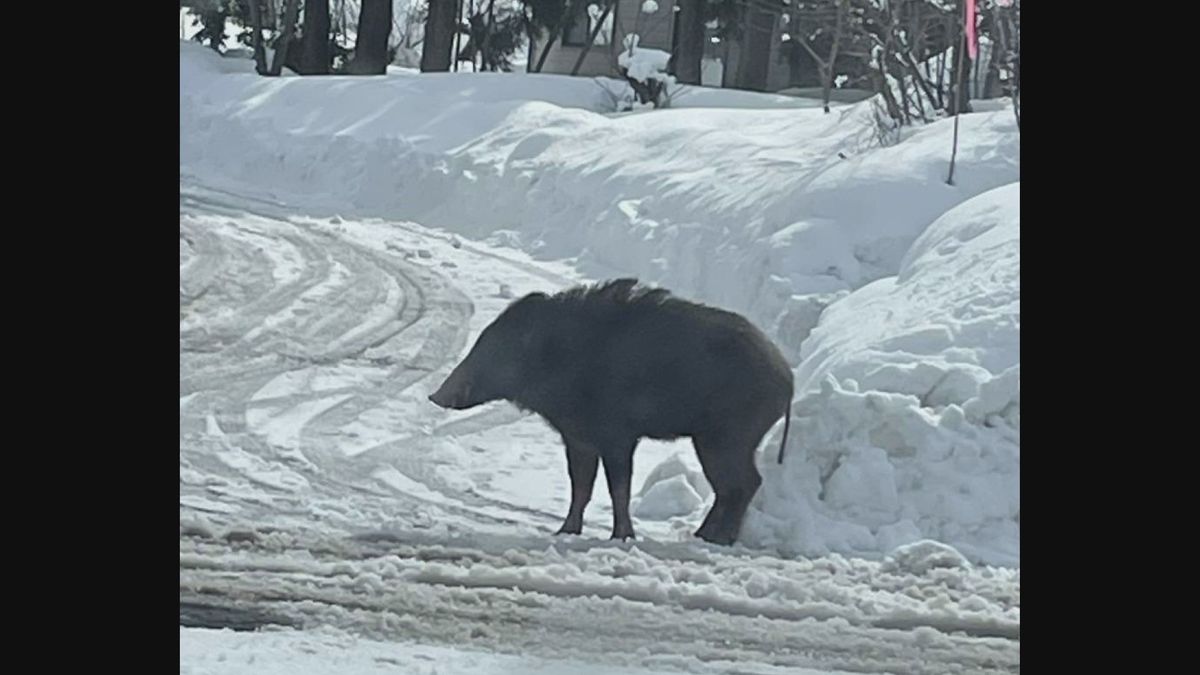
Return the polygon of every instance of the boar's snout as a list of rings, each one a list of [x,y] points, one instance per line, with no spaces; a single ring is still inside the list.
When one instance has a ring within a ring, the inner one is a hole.
[[[451,409],[463,409],[471,407],[469,395],[470,387],[468,383],[457,385],[451,381],[456,378],[451,377],[444,382],[439,389],[428,397],[430,401],[441,407]]]

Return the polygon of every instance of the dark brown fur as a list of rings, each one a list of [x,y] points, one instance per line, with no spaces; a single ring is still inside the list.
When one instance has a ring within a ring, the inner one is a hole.
[[[640,438],[669,439],[690,437],[717,499],[696,535],[711,542],[729,544],[737,538],[747,506],[762,481],[754,463],[754,453],[763,436],[780,417],[785,415],[784,446],[793,387],[791,368],[775,346],[747,320],[738,314],[673,297],[667,290],[642,287],[635,279],[620,279],[593,286],[576,287],[551,296],[535,292],[513,303],[486,329],[468,355],[430,399],[443,407],[463,409],[501,398],[542,415],[564,438],[572,487],[571,507],[560,532],[579,534],[599,464],[603,463],[614,508],[613,538],[634,536],[628,512],[633,452]]]

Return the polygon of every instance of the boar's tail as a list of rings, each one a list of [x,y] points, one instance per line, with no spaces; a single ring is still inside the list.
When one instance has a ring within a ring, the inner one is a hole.
[[[788,406],[785,412],[785,423],[780,447],[778,455],[778,463],[781,464],[783,463],[784,452],[786,448],[786,442],[790,425],[791,409],[791,400],[789,396]]]

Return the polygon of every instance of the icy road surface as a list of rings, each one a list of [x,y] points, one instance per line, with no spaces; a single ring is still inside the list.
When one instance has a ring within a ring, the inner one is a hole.
[[[511,249],[468,241],[411,223],[345,221],[332,213],[300,212],[265,195],[247,196],[207,188],[184,176],[180,201],[180,626],[245,629],[274,625],[293,627],[314,644],[366,641],[377,665],[408,663],[418,645],[433,654],[490,654],[489,660],[443,658],[443,673],[518,668],[503,659],[537,659],[538,672],[574,672],[584,662],[603,672],[777,673],[806,668],[824,672],[959,673],[1019,671],[1020,570],[972,566],[938,546],[919,546],[884,562],[843,558],[787,559],[741,547],[726,550],[692,540],[693,516],[650,520],[634,518],[640,540],[618,545],[607,540],[612,515],[602,475],[581,537],[552,538],[567,507],[569,487],[560,439],[543,422],[502,403],[452,414],[425,400],[480,332],[513,298],[535,290],[552,291],[580,281],[570,266],[536,262]],[[636,457],[635,495],[651,469],[673,455],[698,470],[689,444],[643,443]],[[205,672],[205,645],[231,644],[181,627],[181,672]]]

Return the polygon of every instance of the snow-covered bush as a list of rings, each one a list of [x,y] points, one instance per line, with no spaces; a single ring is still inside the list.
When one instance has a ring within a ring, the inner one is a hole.
[[[668,106],[671,97],[676,91],[676,79],[667,72],[670,54],[661,50],[638,47],[640,36],[635,33],[626,34],[623,44],[624,48],[618,58],[618,66],[621,74],[631,86],[637,104],[659,108]],[[631,102],[626,109],[638,107]]]

